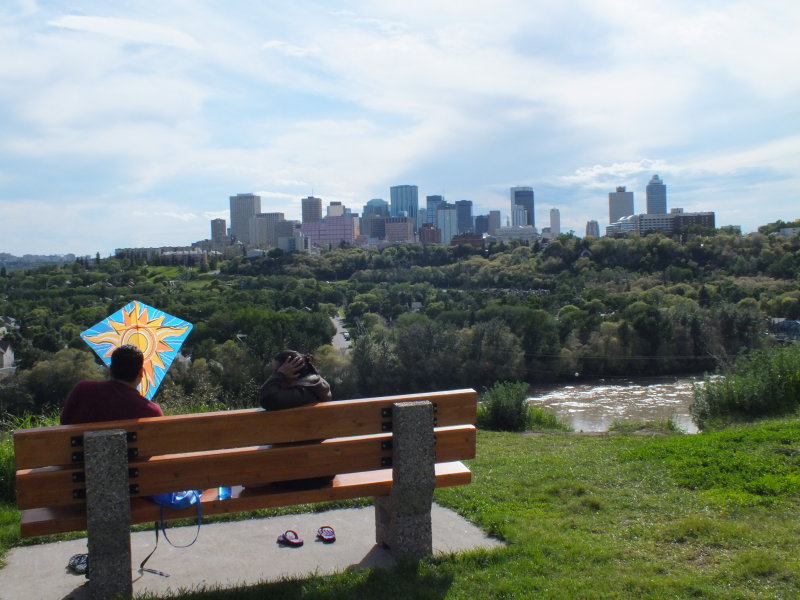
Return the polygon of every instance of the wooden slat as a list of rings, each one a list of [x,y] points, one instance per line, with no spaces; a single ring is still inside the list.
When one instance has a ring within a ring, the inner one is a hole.
[[[131,461],[128,466],[139,470],[139,475],[129,481],[139,486],[139,496],[182,489],[206,489],[222,485],[253,484],[382,469],[381,459],[391,457],[391,450],[382,448],[382,444],[391,441],[391,433],[377,435],[329,439],[322,442],[275,447],[254,447],[183,454],[173,454]],[[51,467],[47,468],[21,470],[17,472],[17,504],[22,509],[74,504],[73,490],[84,489],[83,483],[73,483],[73,474],[83,472],[79,467]],[[474,425],[436,428],[436,462],[443,462],[474,458],[476,435]],[[231,481],[233,472],[236,479]]]
[[[97,423],[27,429],[14,431],[16,469],[30,469],[47,466],[72,464],[72,453],[83,448],[71,446],[71,439],[87,431],[121,428],[138,436],[137,442],[129,444],[143,457],[165,454],[241,447],[271,443],[282,443],[379,433],[387,419],[381,416],[381,410],[401,401],[429,400],[437,406],[437,425],[444,426],[475,423],[477,393],[471,389],[330,402],[277,411],[252,409]]]
[[[203,515],[210,515],[291,505],[362,497],[387,495],[391,488],[391,468],[374,471],[337,476],[331,485],[311,490],[293,491],[277,490],[269,487],[244,489],[240,486],[233,488],[231,498],[221,501],[217,499],[216,490],[209,490],[203,494],[202,511]],[[73,531],[83,531],[86,527],[85,508],[82,504],[47,508],[30,509],[22,511],[21,528],[22,538]],[[471,480],[471,472],[462,462],[436,463],[436,487],[444,487],[469,484]],[[132,523],[139,523],[159,520],[159,507],[147,499],[139,498],[131,501]],[[169,518],[193,517],[197,510],[191,507],[182,511],[170,511]]]

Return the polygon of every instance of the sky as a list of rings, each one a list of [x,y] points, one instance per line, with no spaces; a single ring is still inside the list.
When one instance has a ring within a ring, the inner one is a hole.
[[[746,233],[769,221],[800,219],[800,3],[795,0],[559,0],[357,0],[323,1],[97,0],[1,0],[0,15],[0,253],[111,255],[115,248],[188,244],[210,237],[210,219],[228,218],[229,196],[250,191],[261,195],[263,212],[283,212],[287,219],[300,219],[300,199],[309,195],[342,202],[358,214],[371,198],[388,199],[391,185],[417,184],[420,197],[442,193],[448,201],[472,199],[475,215],[500,209],[504,225],[509,213],[509,187],[533,186],[537,228],[549,225],[549,209],[559,208],[562,229],[583,237],[588,219],[608,225],[608,193],[621,185],[634,192],[635,212],[645,212],[645,185],[655,173],[666,183],[668,208],[716,212],[716,225],[739,225]]]

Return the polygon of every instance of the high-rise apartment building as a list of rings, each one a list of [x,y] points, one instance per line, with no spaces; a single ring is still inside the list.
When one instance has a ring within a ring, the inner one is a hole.
[[[629,216],[634,214],[634,203],[633,192],[627,192],[625,186],[618,186],[615,191],[608,194],[609,202],[609,223],[615,223],[624,217]]]
[[[488,233],[493,235],[501,225],[501,215],[499,210],[493,210],[489,212],[489,218]]]
[[[531,187],[523,186],[519,186],[510,188],[512,222],[515,206],[522,206],[526,212],[526,222],[514,223],[515,226],[528,225],[535,227],[534,204],[534,192]]]
[[[586,225],[585,235],[588,237],[590,236],[599,237],[600,235],[599,223],[595,220],[589,220]]]
[[[301,215],[302,223],[308,223],[317,222],[322,219],[322,199],[311,196],[301,199],[301,209],[302,213]]]
[[[667,214],[667,197],[666,186],[656,173],[651,179],[646,188],[646,214]]]
[[[472,201],[468,200],[460,200],[455,202],[457,217],[457,233],[459,234],[473,231]]]
[[[555,238],[561,234],[560,215],[559,209],[555,208],[550,208],[550,233],[551,237]]]
[[[418,218],[418,187],[415,185],[399,185],[390,187],[390,216],[407,216],[412,218],[416,229]]]
[[[218,218],[211,220],[211,237],[212,243],[218,246],[225,245],[227,241],[227,227],[225,219]]]
[[[230,202],[231,234],[236,240],[244,244],[249,244],[250,223],[250,219],[261,212],[261,200],[260,196],[250,193],[241,193],[229,198]]]

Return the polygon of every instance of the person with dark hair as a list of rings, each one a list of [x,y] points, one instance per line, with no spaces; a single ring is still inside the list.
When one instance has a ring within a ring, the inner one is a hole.
[[[133,345],[124,345],[115,349],[111,356],[110,379],[106,381],[80,381],[74,386],[67,399],[60,418],[61,424],[72,424],[164,416],[161,408],[156,404],[146,399],[138,392],[137,388],[144,374],[143,355],[140,349]]]
[[[332,401],[332,397],[329,383],[320,376],[310,354],[304,354],[291,350],[285,350],[276,355],[271,362],[272,374],[261,386],[259,394],[259,400],[262,408],[270,410],[290,408],[316,402]]]

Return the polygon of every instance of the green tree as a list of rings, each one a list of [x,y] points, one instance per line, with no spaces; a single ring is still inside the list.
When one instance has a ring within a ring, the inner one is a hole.
[[[105,377],[104,371],[95,361],[93,355],[89,352],[70,348],[60,350],[51,358],[37,362],[30,370],[25,373],[23,378],[24,386],[31,395],[34,403],[33,409],[37,411],[53,409],[62,407],[67,396],[74,385],[81,380],[99,380]]]

